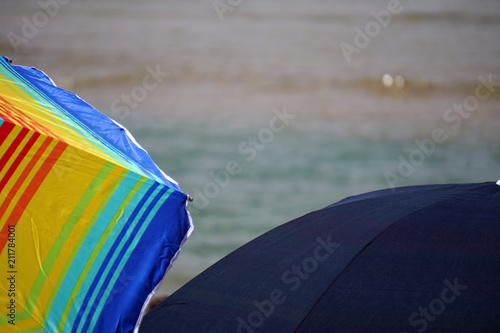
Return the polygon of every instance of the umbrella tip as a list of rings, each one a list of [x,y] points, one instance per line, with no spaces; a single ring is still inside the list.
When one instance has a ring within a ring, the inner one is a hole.
[[[187,198],[187,199],[189,202],[193,202],[194,198],[193,200],[193,196],[192,198],[188,193]]]

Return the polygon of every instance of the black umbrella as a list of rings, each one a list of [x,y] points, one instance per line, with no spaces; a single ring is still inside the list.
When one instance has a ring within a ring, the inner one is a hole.
[[[416,186],[374,192],[352,197],[277,227],[236,250],[193,279],[145,316],[140,332],[361,332],[500,332],[500,186],[490,182],[475,184]]]

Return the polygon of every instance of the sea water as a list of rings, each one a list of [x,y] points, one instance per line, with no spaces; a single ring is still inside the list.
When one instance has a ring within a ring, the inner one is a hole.
[[[18,64],[41,68],[59,85],[74,92],[109,116],[124,124],[165,172],[178,181],[183,191],[195,198],[188,206],[196,229],[162,284],[160,294],[173,292],[191,278],[239,246],[278,225],[352,195],[388,187],[424,184],[494,181],[500,178],[500,2],[493,0],[467,1],[394,0],[331,1],[265,0],[242,1],[108,1],[71,1],[47,11],[37,2],[4,0],[0,14],[0,51]],[[29,31],[29,22],[36,28]]]

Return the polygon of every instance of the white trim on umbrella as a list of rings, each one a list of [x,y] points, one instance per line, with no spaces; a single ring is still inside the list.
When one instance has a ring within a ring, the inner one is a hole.
[[[496,184],[500,186],[500,181],[499,179],[496,183]]]

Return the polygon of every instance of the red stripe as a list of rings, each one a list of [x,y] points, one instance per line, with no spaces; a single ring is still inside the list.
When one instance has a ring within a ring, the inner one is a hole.
[[[24,127],[16,137],[3,156],[1,157],[0,162],[0,170],[2,170],[4,166],[7,166],[7,162],[11,157],[22,141],[25,138],[29,131],[26,129]],[[0,190],[1,192],[1,188],[0,186]]]
[[[5,112],[2,114],[2,118],[5,120],[10,121],[8,122],[13,122],[13,120],[10,114],[10,113]],[[3,106],[0,108],[5,109]]]
[[[16,225],[19,219],[44,180],[54,165],[68,145],[62,142],[58,142],[38,171],[22,195],[22,199],[18,201],[9,217],[8,218],[0,233],[0,253],[1,253],[6,243],[8,234],[8,225]]]
[[[25,157],[40,135],[39,133],[34,133],[22,149],[20,153],[19,153],[10,167],[4,176],[0,181],[0,192],[1,192],[16,170]],[[0,160],[0,165],[4,165],[1,162]],[[7,162],[5,160],[4,164]],[[12,146],[8,148],[12,148]]]
[[[0,103],[0,109],[3,110],[4,110],[3,115],[5,118],[6,119],[10,121],[10,122],[17,123],[16,119],[15,114],[14,114],[7,109],[4,105],[5,104]]]
[[[0,126],[0,146],[4,143],[7,138],[15,126],[12,122],[9,121],[4,119],[4,123]],[[0,165],[2,165],[1,162]]]
[[[0,104],[0,109],[4,110],[4,114],[9,115],[11,116],[11,120],[14,120],[14,122],[18,123],[24,127],[26,127],[32,130],[36,129],[28,123],[22,116],[23,115],[20,111],[20,110],[16,108],[6,100],[0,96],[0,101],[4,102]],[[12,112],[11,108],[13,108],[16,112]],[[9,106],[9,108],[7,107],[5,106]]]
[[[17,117],[19,122],[25,125],[24,127],[27,127],[43,134],[56,138],[60,141],[64,141],[62,139],[49,129],[43,126],[35,120],[27,115],[19,109],[5,99],[0,96],[0,100],[5,104],[9,106],[9,108],[5,110]]]
[[[30,160],[20,176],[16,181],[16,182],[7,195],[4,201],[0,207],[0,216],[4,215],[6,210],[9,205],[24,181],[47,148],[53,139],[50,138],[46,138],[34,155]]]

